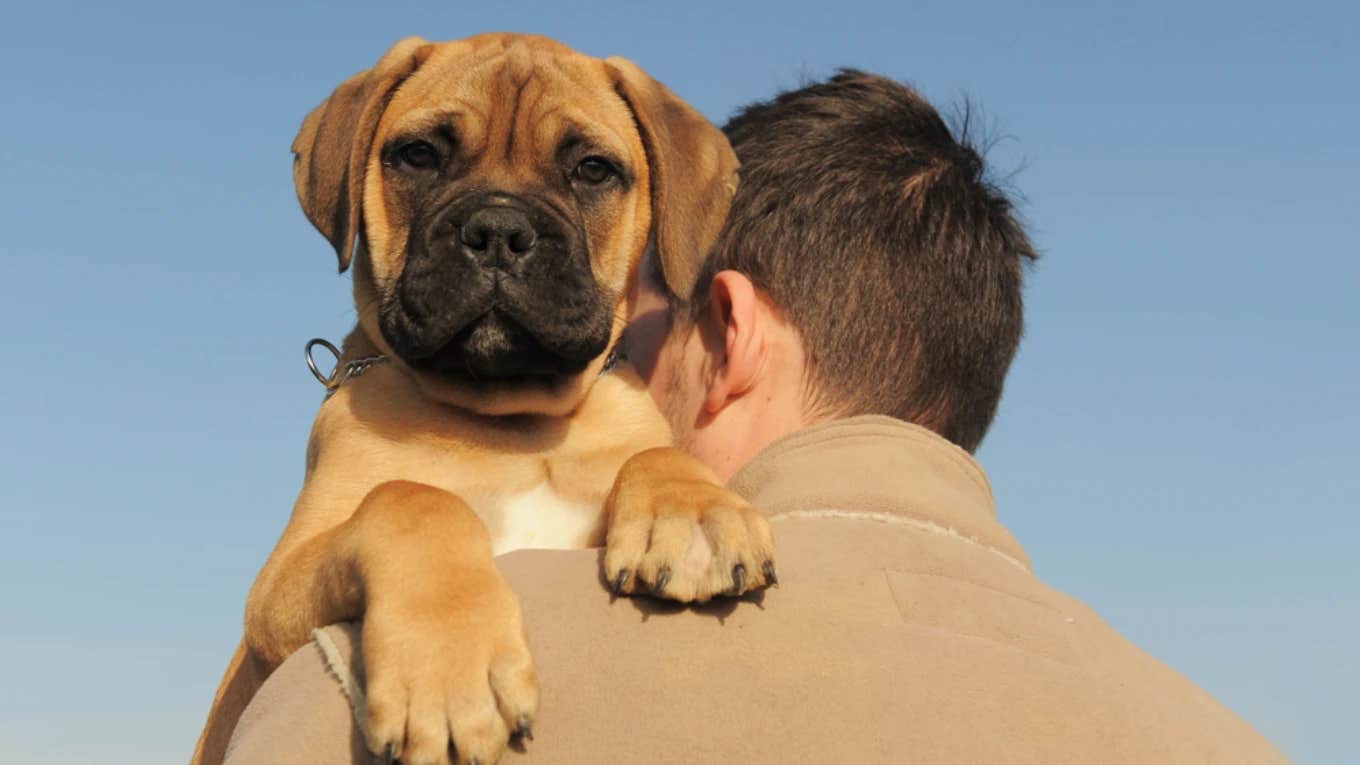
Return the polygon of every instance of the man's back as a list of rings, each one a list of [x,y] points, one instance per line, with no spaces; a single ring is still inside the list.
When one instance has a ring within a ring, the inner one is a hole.
[[[1264,738],[1194,685],[1123,639],[1088,608],[1033,578],[1019,544],[995,521],[990,491],[982,472],[966,453],[924,429],[881,417],[858,417],[809,428],[776,442],[734,478],[731,486],[771,515],[777,539],[782,584],[760,603],[726,601],[690,609],[645,599],[608,599],[598,578],[598,552],[514,552],[499,561],[521,599],[545,694],[535,739],[513,762],[772,762],[1055,763],[1286,762]],[[343,700],[308,687],[325,679],[320,652],[308,647],[283,666],[239,727],[230,763],[324,762],[354,749],[357,763],[367,761]],[[338,675],[349,671],[356,631],[331,627],[323,637]],[[310,751],[294,759],[301,737]]]

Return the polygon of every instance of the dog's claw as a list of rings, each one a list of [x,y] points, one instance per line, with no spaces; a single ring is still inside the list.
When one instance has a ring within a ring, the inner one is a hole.
[[[512,736],[517,739],[533,741],[533,737],[532,726],[530,717],[526,714],[519,717],[516,728],[512,734]]]
[[[739,563],[733,567],[732,572],[733,589],[734,593],[739,595],[745,590],[746,576],[746,570],[744,564]]]
[[[386,748],[382,757],[382,761],[383,765],[392,765],[395,761],[395,745],[390,743],[389,743]]]
[[[623,569],[618,572],[613,583],[613,592],[615,596],[622,595],[630,577],[630,571],[627,569]]]
[[[773,586],[777,586],[779,582],[775,570],[773,561],[768,560],[763,563],[763,571],[767,584]]]
[[[669,567],[662,567],[659,572],[653,587],[653,591],[658,594],[663,594],[667,584],[671,576],[671,571]]]

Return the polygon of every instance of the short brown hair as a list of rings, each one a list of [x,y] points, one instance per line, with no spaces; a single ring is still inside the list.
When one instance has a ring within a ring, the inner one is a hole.
[[[726,225],[705,267],[690,306],[696,316],[706,301],[714,273],[728,268],[743,273],[768,295],[802,335],[810,367],[808,385],[816,408],[830,415],[885,414],[928,427],[969,451],[976,450],[994,417],[1007,371],[1022,335],[1022,264],[1036,255],[1006,195],[984,177],[984,162],[963,131],[956,138],[937,111],[913,89],[887,78],[843,69],[834,77],[743,108],[724,128],[741,162],[740,181]]]

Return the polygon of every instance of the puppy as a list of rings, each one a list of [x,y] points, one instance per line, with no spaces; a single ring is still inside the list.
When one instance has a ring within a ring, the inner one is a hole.
[[[604,544],[610,517],[621,531],[608,535],[606,578],[621,591],[650,588],[675,599],[699,601],[764,587],[773,577],[771,535],[765,520],[698,463],[669,447],[670,432],[633,372],[608,363],[631,308],[630,283],[650,241],[671,289],[686,296],[723,221],[735,184],[737,161],[721,132],[626,59],[591,59],[543,37],[496,34],[443,43],[403,39],[372,68],[346,81],[306,119],[293,146],[297,192],[307,216],[335,247],[342,273],[352,264],[357,325],[345,341],[340,364],[365,371],[343,376],[317,416],[309,441],[305,482],[289,523],[247,598],[245,637],[223,678],[194,762],[219,763],[239,715],[268,674],[320,625],[363,618],[363,657],[367,673],[365,737],[372,752],[408,763],[494,763],[512,735],[527,736],[538,704],[538,688],[517,602],[493,563],[493,554],[523,547],[585,548]]]

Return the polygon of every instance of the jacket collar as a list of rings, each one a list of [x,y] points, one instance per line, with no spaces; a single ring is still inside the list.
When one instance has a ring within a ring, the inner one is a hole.
[[[886,416],[866,415],[833,420],[788,434],[769,445],[729,480],[729,487],[772,518],[794,516],[858,517],[862,519],[903,522],[958,536],[987,548],[1029,571],[1029,560],[1016,540],[996,519],[994,498],[985,473],[970,454],[929,430]]]

